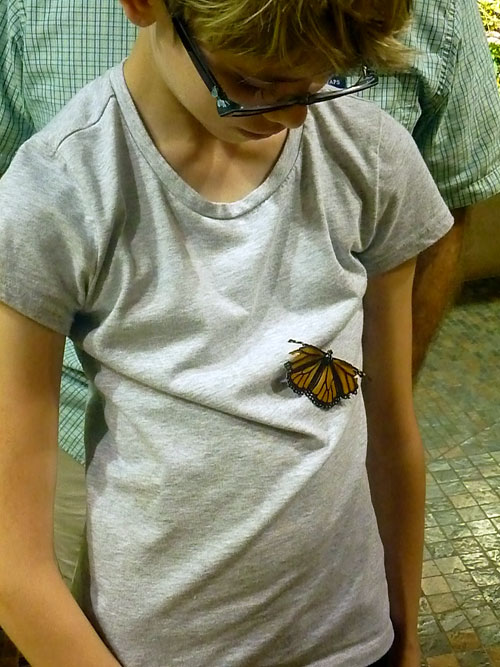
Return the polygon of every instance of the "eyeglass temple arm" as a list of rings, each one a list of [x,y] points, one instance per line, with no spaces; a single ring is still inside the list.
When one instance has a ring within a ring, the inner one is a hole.
[[[176,16],[172,16],[172,22],[176,31],[180,38],[184,47],[188,53],[200,76],[211,93],[214,97],[219,96],[224,98],[227,97],[212,73],[209,68],[205,65],[204,58],[201,53],[195,42],[189,35],[182,20]]]
[[[217,107],[225,112],[220,115],[226,115],[232,111],[241,108],[240,106],[230,100],[206,64],[205,59],[201,53],[195,41],[189,34],[183,22],[179,17],[174,15],[172,18],[172,22],[176,31],[180,38],[184,47],[188,53],[200,76],[211,93],[213,97],[217,98]],[[371,82],[366,86],[359,86],[360,91],[361,89],[375,85],[378,81],[376,74],[364,64],[362,67],[362,78],[366,78]],[[354,90],[350,89],[351,92],[357,92],[358,87],[355,83]]]

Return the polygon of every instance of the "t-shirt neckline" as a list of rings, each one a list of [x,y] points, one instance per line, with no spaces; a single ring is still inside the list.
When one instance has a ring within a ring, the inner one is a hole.
[[[236,218],[258,206],[269,198],[282,184],[286,180],[298,157],[304,126],[290,130],[277,161],[263,182],[255,189],[241,199],[230,203],[213,202],[206,199],[184,181],[163,157],[153,142],[140,117],[125,81],[123,70],[124,61],[110,71],[110,79],[125,122],[138,149],[156,175],[166,187],[169,193],[179,199],[191,210],[207,217],[222,219]]]

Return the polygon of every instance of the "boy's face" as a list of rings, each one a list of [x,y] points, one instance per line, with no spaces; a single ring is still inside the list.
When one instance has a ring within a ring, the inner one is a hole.
[[[166,97],[172,96],[180,107],[179,112],[183,110],[197,121],[213,137],[228,143],[239,143],[264,139],[288,129],[301,126],[307,116],[307,107],[297,106],[249,117],[219,117],[214,99],[198,73],[182,43],[176,36],[170,19],[161,2],[156,8],[155,20],[140,37],[136,46],[143,50],[149,50],[155,72],[150,72],[152,84],[156,78]],[[245,106],[268,104],[318,91],[328,80],[330,74],[312,66],[296,69],[291,72],[278,64],[260,62],[253,58],[239,57],[222,51],[209,52],[199,43],[202,56],[229,98]],[[158,103],[162,96],[161,92],[158,96]]]
[[[202,48],[202,55],[222,88],[229,98],[245,107],[276,104],[283,100],[302,96],[319,90],[328,81],[328,73],[323,74],[309,71],[293,72],[273,64],[259,62],[254,59],[239,57],[223,52],[211,53]],[[190,67],[190,78],[193,85],[193,93],[190,99],[184,98],[185,107],[217,136],[233,137],[236,142],[266,138],[273,134],[302,125],[307,115],[307,107],[297,106],[247,117],[219,117],[214,99],[194,68]]]

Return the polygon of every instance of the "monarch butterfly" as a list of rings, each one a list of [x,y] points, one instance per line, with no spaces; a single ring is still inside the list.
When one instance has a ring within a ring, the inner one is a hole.
[[[290,352],[295,358],[291,361],[285,363],[288,386],[296,393],[300,395],[304,394],[318,407],[327,410],[339,402],[341,398],[348,398],[357,393],[358,387],[357,377],[363,377],[364,373],[347,362],[332,356],[332,349],[326,352],[315,346],[291,339],[287,342],[298,343],[301,347]]]

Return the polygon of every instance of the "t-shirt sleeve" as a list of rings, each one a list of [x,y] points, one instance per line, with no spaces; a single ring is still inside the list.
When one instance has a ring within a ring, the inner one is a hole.
[[[35,136],[20,148],[10,167],[0,181],[0,300],[24,315],[59,333],[69,335],[75,315],[85,310],[85,304],[95,265],[95,256],[93,239],[94,223],[85,215],[81,196],[66,165],[60,161]]]
[[[391,269],[415,256],[440,239],[452,226],[453,218],[441,196],[413,140],[407,131],[386,113],[381,111],[377,174],[376,172],[375,205],[369,207],[373,213],[371,224],[362,224],[360,231],[361,251],[358,256],[369,274],[380,273]]]
[[[34,128],[30,115],[26,109],[23,97],[23,51],[24,47],[23,34],[24,16],[22,3],[9,0],[1,0],[0,5],[0,175],[6,171],[16,151],[23,142],[34,133]]]

